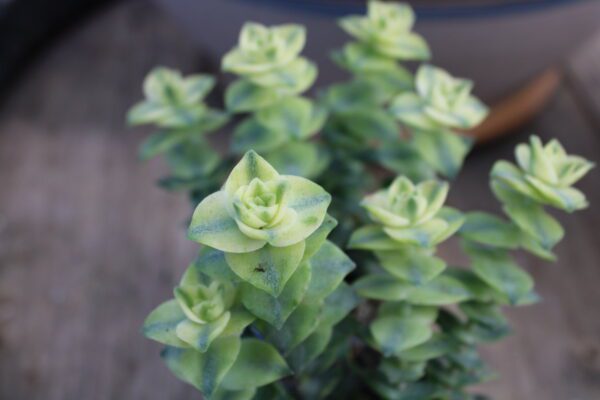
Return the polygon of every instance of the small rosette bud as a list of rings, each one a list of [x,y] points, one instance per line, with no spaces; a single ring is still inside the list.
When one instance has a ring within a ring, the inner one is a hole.
[[[415,20],[414,10],[407,4],[376,1],[369,1],[368,6],[367,16],[350,16],[340,19],[340,26],[349,34],[357,39],[361,44],[383,56],[400,60],[424,60],[430,58],[430,51],[424,39],[412,31]]]
[[[371,218],[377,225],[364,227],[356,231],[351,240],[351,247],[378,250],[391,250],[402,244],[408,244],[426,247],[434,246],[447,238],[461,226],[463,219],[459,212],[443,206],[449,189],[448,183],[431,180],[415,185],[407,177],[397,177],[388,189],[379,191],[365,198],[362,203]]]
[[[206,130],[215,129],[226,121],[226,116],[219,112],[209,109],[202,101],[215,84],[214,79],[210,76],[201,74],[193,75],[185,78],[177,71],[168,68],[160,67],[150,72],[144,82],[144,92],[146,100],[134,106],[128,113],[128,122],[133,125],[148,124],[154,124],[162,128],[181,128],[199,125]]]
[[[423,65],[417,71],[415,83],[416,93],[409,92],[398,95],[392,102],[390,110],[400,121],[413,128],[424,130],[437,130],[445,128],[458,129],[469,129],[478,125],[487,115],[488,109],[481,101],[470,94],[474,83],[468,80],[455,78],[442,69],[428,65]]]
[[[581,179],[595,165],[582,157],[568,154],[557,140],[552,140],[544,146],[540,138],[534,135],[530,139],[530,144],[520,144],[516,149],[515,154],[518,166],[505,161],[497,162],[492,171],[492,176],[496,192],[501,191],[503,187],[507,187],[511,190],[542,204],[550,205],[570,212],[587,207],[587,201],[584,194],[571,186]],[[505,195],[505,200],[510,201]]]

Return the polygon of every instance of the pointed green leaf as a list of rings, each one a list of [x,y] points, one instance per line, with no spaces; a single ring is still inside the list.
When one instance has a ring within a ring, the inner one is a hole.
[[[481,212],[467,213],[465,222],[460,230],[460,234],[464,237],[470,240],[487,245],[510,249],[518,248],[521,237],[519,229],[515,225],[508,223],[493,215]]]
[[[412,133],[415,147],[425,160],[439,172],[445,176],[453,179],[459,172],[468,153],[472,147],[473,141],[472,139],[450,131],[438,130],[427,132],[422,132],[418,130]]]
[[[368,299],[388,301],[396,301],[406,299],[409,290],[412,285],[401,281],[387,274],[371,274],[362,277],[355,281],[353,286],[359,295]]]
[[[329,234],[337,225],[337,220],[328,214],[327,214],[321,225],[305,240],[305,249],[303,258],[303,262],[309,260],[321,247],[326,240]]]
[[[245,80],[238,80],[232,84],[226,89],[225,96],[225,102],[227,109],[233,112],[247,112],[256,110],[273,104],[279,100],[279,96],[275,90],[271,88],[263,87]]]
[[[226,312],[216,320],[209,323],[205,323],[201,324],[187,319],[179,323],[176,328],[176,333],[179,338],[190,346],[201,352],[205,352],[216,338],[223,332],[229,321],[231,314],[230,312]]]
[[[246,308],[257,317],[278,328],[282,326],[293,311],[301,302],[304,295],[308,287],[311,277],[311,266],[307,263],[298,267],[296,271],[288,281],[283,290],[278,297],[274,297],[268,293],[253,286],[248,284],[242,284],[240,297],[242,302]]]
[[[267,245],[256,251],[247,253],[226,253],[225,257],[228,264],[235,273],[244,281],[276,297],[280,294],[284,287],[299,265],[304,253],[305,244],[303,240],[297,243],[286,247],[275,247]]]
[[[319,326],[334,326],[346,317],[352,310],[358,306],[360,299],[355,291],[351,286],[344,282],[342,282],[325,300],[319,316]],[[310,301],[310,297],[307,297],[308,301]]]
[[[173,299],[163,303],[150,313],[144,322],[142,330],[143,334],[148,338],[170,346],[185,348],[190,346],[177,337],[176,332],[176,326],[187,318],[176,300]]]
[[[247,118],[236,127],[232,139],[231,147],[233,152],[238,153],[243,153],[249,150],[254,150],[258,152],[268,152],[273,150],[285,143],[289,139],[284,131],[271,129],[258,122],[255,118]]]
[[[412,246],[403,246],[397,250],[376,252],[376,255],[384,269],[394,276],[403,280],[419,285],[427,282],[439,275],[446,268],[446,264],[442,259],[432,256],[422,249]]]
[[[300,176],[311,178],[318,176],[327,166],[329,162],[329,156],[325,148],[315,143],[305,142],[289,142],[276,149],[277,150],[266,155],[267,160],[282,174]]]
[[[338,286],[349,272],[355,268],[354,262],[340,249],[331,242],[326,241],[309,261],[313,272],[306,297],[312,301],[317,301],[326,297],[332,293]]]
[[[399,247],[399,243],[389,237],[380,226],[374,225],[368,225],[358,229],[352,233],[352,235],[349,241],[348,248],[366,250],[393,250]]]
[[[543,249],[547,250],[551,250],[553,246],[561,240],[564,235],[564,230],[557,220],[544,211],[544,209],[540,206],[524,203],[514,204],[505,205],[504,210],[511,219],[524,231],[537,240]]]
[[[288,318],[280,329],[276,329],[271,327],[264,328],[264,333],[268,341],[276,346],[282,353],[287,355],[294,348],[306,339],[318,326],[320,313],[322,308],[322,302],[313,303],[308,299],[301,303]]]
[[[230,216],[226,206],[228,200],[225,192],[220,191],[212,194],[205,198],[195,209],[188,232],[188,237],[192,240],[217,249],[222,251],[229,252],[243,253],[257,250],[265,245],[266,241],[252,239],[244,235],[239,229],[234,219]]]
[[[409,319],[394,317],[377,318],[370,324],[370,330],[375,340],[385,357],[393,355],[398,355],[405,350],[419,345],[427,341],[432,336],[432,330],[429,323],[425,323],[419,320]]]
[[[304,341],[293,350],[287,357],[288,362],[295,372],[299,372],[324,351],[331,339],[332,333],[332,328],[327,326],[325,327],[321,327],[316,330]]]
[[[273,346],[265,342],[255,339],[248,338],[242,340],[241,346],[238,357],[233,365],[229,370],[221,383],[223,388],[229,390],[244,390],[250,388],[263,386],[278,380],[292,373],[285,361]]]
[[[161,355],[169,368],[178,378],[194,386],[208,397],[215,391],[238,357],[240,350],[240,338],[231,336],[217,339],[213,343],[207,352],[202,353],[192,349],[180,349],[173,347],[168,347],[164,349]]]
[[[442,305],[458,303],[467,299],[470,297],[470,293],[464,285],[458,280],[448,275],[443,274],[423,285],[412,287],[408,292],[406,299],[409,303],[425,305]]]

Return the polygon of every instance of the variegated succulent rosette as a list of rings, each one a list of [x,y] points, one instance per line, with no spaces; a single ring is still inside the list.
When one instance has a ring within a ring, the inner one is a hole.
[[[481,123],[488,113],[487,107],[479,100],[471,94],[473,82],[465,79],[455,78],[445,71],[439,68],[426,64],[418,69],[415,80],[416,91],[399,94],[391,103],[390,110],[401,122],[412,128],[427,131],[433,131],[445,129],[470,129]]]

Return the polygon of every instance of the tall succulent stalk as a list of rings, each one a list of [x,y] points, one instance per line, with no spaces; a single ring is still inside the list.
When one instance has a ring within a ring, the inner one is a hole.
[[[491,187],[508,219],[481,212],[463,212],[444,204],[451,186],[437,177],[454,178],[472,144],[461,132],[480,124],[488,109],[471,94],[472,82],[452,76],[431,64],[421,64],[414,75],[399,63],[428,60],[431,52],[423,38],[412,31],[415,16],[408,4],[369,1],[367,15],[342,18],[339,25],[355,39],[334,54],[334,60],[354,75],[350,81],[324,89],[316,101],[303,96],[317,77],[316,65],[300,55],[306,40],[305,28],[292,24],[268,27],[255,23],[244,24],[237,45],[223,57],[222,69],[239,77],[225,91],[226,112],[209,108],[202,102],[215,81],[207,75],[183,76],[163,67],[151,72],[144,84],[146,100],[133,107],[128,116],[130,124],[153,124],[160,129],[141,146],[140,155],[144,159],[163,154],[171,171],[161,182],[166,188],[188,190],[195,205],[187,237],[203,245],[173,293],[173,298],[157,307],[145,320],[144,335],[165,345],[162,357],[175,376],[199,389],[207,399],[334,399],[445,400],[481,398],[470,394],[469,387],[493,377],[478,354],[477,346],[503,338],[510,330],[501,308],[537,302],[532,277],[513,260],[512,251],[522,249],[546,260],[555,260],[552,250],[565,232],[545,206],[571,212],[587,207],[585,195],[572,186],[594,166],[582,157],[569,155],[555,139],[545,145],[536,137],[516,148],[516,164],[499,160],[491,170]],[[233,116],[239,117],[227,155],[212,150],[204,135],[223,126]],[[436,253],[438,245],[452,237],[459,239],[470,264],[452,267]],[[350,258],[339,247],[350,248]]]

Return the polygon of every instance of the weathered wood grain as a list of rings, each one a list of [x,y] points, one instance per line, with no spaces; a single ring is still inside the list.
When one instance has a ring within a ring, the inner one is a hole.
[[[199,54],[174,24],[145,2],[134,1],[121,4],[70,35],[26,75],[0,113],[0,399],[18,400],[199,399],[198,393],[172,377],[158,358],[159,346],[142,338],[138,331],[144,316],[167,296],[197,247],[185,239],[184,222],[190,210],[185,196],[166,194],[152,184],[164,168],[158,161],[140,165],[134,157],[141,134],[130,133],[123,125],[125,110],[140,97],[141,78],[155,64],[168,64],[188,71],[199,69]],[[501,376],[499,380],[483,386],[483,390],[499,399],[591,400],[600,398],[600,319],[597,308],[600,303],[600,245],[596,228],[600,225],[600,175],[597,170],[580,184],[596,208],[571,216],[560,216],[569,236],[558,248],[559,264],[549,266],[523,254],[518,258],[535,275],[544,303],[510,312],[516,333],[506,341],[485,349],[486,357]],[[600,162],[600,137],[580,110],[580,93],[564,85],[546,111],[526,130],[560,138],[568,149]],[[469,159],[453,190],[450,202],[459,207],[498,210],[487,188],[487,174],[495,158],[509,158],[515,143],[526,138],[522,133],[515,138],[480,149]]]

